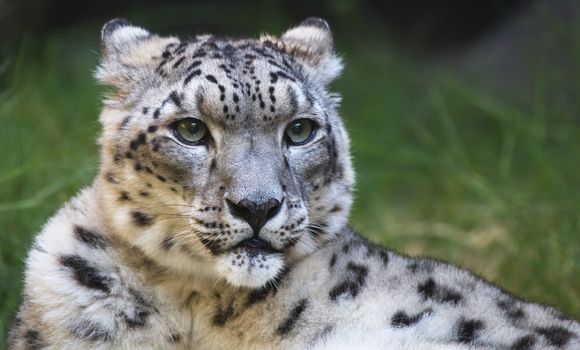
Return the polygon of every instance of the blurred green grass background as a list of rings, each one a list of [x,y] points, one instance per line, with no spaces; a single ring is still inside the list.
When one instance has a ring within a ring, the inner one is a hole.
[[[580,317],[580,102],[577,98],[562,100],[560,89],[562,79],[576,92],[580,92],[580,41],[571,49],[574,71],[553,66],[550,60],[539,60],[530,73],[532,83],[525,98],[489,87],[482,79],[467,79],[457,71],[444,67],[428,73],[413,60],[397,54],[370,27],[353,34],[340,26],[335,32],[337,49],[344,54],[346,69],[343,77],[332,86],[344,97],[341,110],[352,138],[352,149],[358,176],[358,183],[352,219],[354,226],[367,237],[390,248],[413,255],[428,255],[465,266],[519,296],[559,307],[576,318]],[[100,128],[97,119],[102,90],[90,76],[98,59],[98,32],[101,22],[88,24],[48,34],[40,40],[29,35],[0,62],[0,323],[0,340],[5,340],[7,327],[19,303],[25,254],[34,235],[57,208],[82,187],[90,184],[98,166],[96,139]],[[282,18],[270,17],[244,27],[247,34],[256,35],[263,29],[278,34],[289,24]],[[580,32],[569,33],[566,28],[553,35],[564,35],[569,45]],[[146,25],[149,14],[137,14],[138,22]]]

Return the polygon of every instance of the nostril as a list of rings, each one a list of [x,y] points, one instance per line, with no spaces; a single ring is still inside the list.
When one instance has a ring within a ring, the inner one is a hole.
[[[267,220],[269,220],[278,214],[282,205],[284,198],[283,197],[282,201],[279,201],[275,199],[271,199],[269,204],[270,208],[267,212],[266,217]]]
[[[226,202],[230,211],[230,213],[234,216],[244,220],[247,221],[252,215],[250,211],[247,207],[243,205],[242,201],[238,204],[233,203],[233,202],[226,198]]]

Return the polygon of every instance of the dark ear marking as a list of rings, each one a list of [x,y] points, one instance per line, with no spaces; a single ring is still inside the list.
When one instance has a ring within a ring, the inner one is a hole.
[[[316,17],[309,17],[301,22],[299,26],[310,26],[325,30],[330,32],[330,27],[328,23],[323,19]]]

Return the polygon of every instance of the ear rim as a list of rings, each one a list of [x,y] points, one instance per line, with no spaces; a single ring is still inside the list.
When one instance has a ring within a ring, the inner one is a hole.
[[[115,18],[105,23],[101,29],[101,51],[104,58],[116,54],[120,54],[139,42],[149,39],[153,34],[149,31],[133,24],[125,18]]]
[[[297,27],[303,26],[307,26],[314,27],[324,30],[330,33],[332,32],[330,26],[327,21],[322,18],[318,17],[309,17],[300,22],[300,23]]]
[[[124,18],[115,18],[111,20],[110,20],[104,24],[101,30],[101,41],[104,42],[109,39],[115,31],[121,28],[126,27],[134,26],[131,22]]]

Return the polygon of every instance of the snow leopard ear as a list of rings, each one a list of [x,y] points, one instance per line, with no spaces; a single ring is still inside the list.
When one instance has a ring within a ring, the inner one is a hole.
[[[312,68],[313,72],[323,84],[327,84],[340,75],[343,67],[341,60],[334,51],[332,34],[328,23],[323,19],[311,17],[303,21],[297,26],[286,31],[280,38],[281,46],[284,50],[309,67]]]
[[[101,31],[102,58],[95,75],[101,83],[115,87],[121,91],[133,88],[136,82],[142,83],[141,79],[145,78],[150,69],[157,64],[168,45],[180,43],[177,38],[169,37],[160,37],[142,28],[133,25],[125,19],[113,19],[105,24]]]
[[[101,30],[101,40],[103,52],[104,55],[108,55],[122,52],[130,49],[132,45],[139,42],[147,39],[151,37],[151,33],[142,28],[134,26],[127,20],[122,18],[116,18],[104,24]]]

